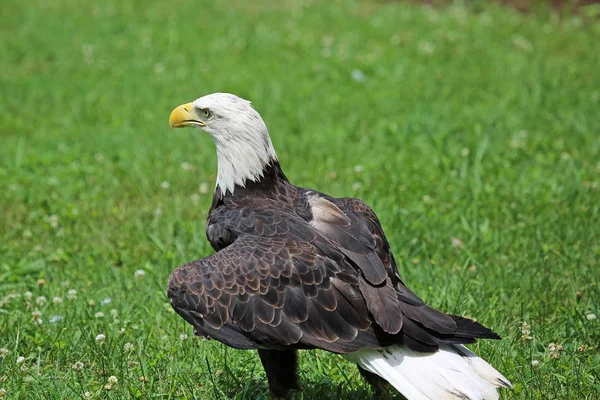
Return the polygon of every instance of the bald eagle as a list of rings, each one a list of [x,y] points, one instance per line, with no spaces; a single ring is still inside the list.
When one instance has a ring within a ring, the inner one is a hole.
[[[171,127],[196,127],[209,134],[216,145],[218,168],[215,191],[206,225],[207,238],[217,253],[174,269],[169,280],[167,294],[175,311],[192,326],[196,335],[215,340],[237,349],[257,349],[267,376],[271,397],[278,399],[288,399],[292,390],[299,390],[297,349],[321,349],[341,355],[358,366],[360,372],[377,391],[388,382],[408,399],[498,399],[498,387],[511,387],[509,380],[464,346],[479,338],[500,339],[497,334],[475,321],[455,315],[448,315],[429,306],[406,286],[400,275],[389,245],[377,216],[365,202],[352,198],[335,198],[321,192],[293,186],[282,172],[264,120],[248,101],[231,94],[214,93],[175,108],[168,119]]]

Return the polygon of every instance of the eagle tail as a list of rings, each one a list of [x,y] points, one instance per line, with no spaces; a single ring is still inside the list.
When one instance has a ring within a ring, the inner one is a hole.
[[[440,346],[438,351],[434,353],[423,353],[412,350],[405,346],[394,345],[381,349],[365,349],[343,356],[348,360],[354,362],[364,369],[381,377],[391,384],[409,400],[427,400],[431,399],[448,400],[454,399],[487,400],[500,398],[496,388],[502,387],[511,388],[510,382],[490,365],[464,346],[455,344],[450,345],[446,344]]]

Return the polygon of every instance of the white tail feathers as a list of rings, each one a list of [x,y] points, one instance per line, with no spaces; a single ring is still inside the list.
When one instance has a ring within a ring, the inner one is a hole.
[[[348,360],[357,364],[364,369],[385,379],[409,400],[449,400],[453,399],[490,400],[500,398],[496,388],[503,387],[512,388],[510,382],[490,365],[463,345],[441,345],[437,353],[422,353],[412,350],[405,346],[394,345],[381,349],[366,349],[343,356]]]

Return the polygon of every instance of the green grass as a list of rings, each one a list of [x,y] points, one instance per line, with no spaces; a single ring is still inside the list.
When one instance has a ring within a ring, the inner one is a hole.
[[[359,196],[372,205],[383,223],[406,282],[429,303],[448,312],[473,316],[504,336],[501,342],[481,342],[471,347],[511,379],[515,390],[502,392],[504,399],[600,399],[600,73],[599,20],[554,14],[543,7],[528,15],[482,2],[438,8],[403,3],[366,1],[257,3],[193,2],[35,0],[29,3],[4,1],[0,18],[0,208],[0,346],[9,352],[0,358],[0,385],[9,399],[79,399],[88,391],[95,398],[131,398],[266,399],[269,391],[257,355],[194,339],[191,328],[168,307],[165,290],[169,272],[180,264],[211,254],[203,231],[216,172],[215,150],[209,138],[193,130],[169,132],[167,121],[171,108],[213,91],[229,91],[251,99],[268,124],[284,170],[294,183],[340,196]],[[352,365],[324,352],[302,352],[300,399],[328,398],[365,399],[372,396]],[[522,340],[522,322],[529,323],[532,340]],[[548,344],[563,346],[554,359]],[[103,345],[95,341],[98,333],[107,336]],[[142,280],[133,277],[136,270],[146,271]],[[110,375],[119,380],[107,391]],[[76,291],[76,299],[67,299],[70,288]],[[81,372],[72,368],[78,362],[84,363]]]

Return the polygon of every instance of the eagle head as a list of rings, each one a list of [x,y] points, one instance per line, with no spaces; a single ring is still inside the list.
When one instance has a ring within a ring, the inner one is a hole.
[[[180,105],[173,110],[169,119],[170,128],[193,127],[201,129],[210,135],[216,145],[217,151],[218,167],[217,184],[224,192],[228,190],[233,193],[236,185],[244,187],[247,180],[256,181],[262,177],[265,168],[277,159],[266,125],[259,113],[252,107],[251,102],[229,93],[214,93],[199,98],[192,102]]]

